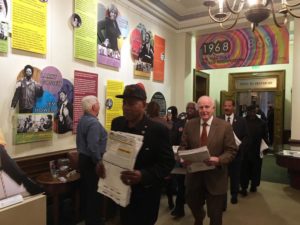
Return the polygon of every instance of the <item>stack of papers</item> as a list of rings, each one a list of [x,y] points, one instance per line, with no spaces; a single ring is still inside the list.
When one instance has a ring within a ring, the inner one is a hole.
[[[190,150],[179,150],[178,153],[180,157],[181,158],[185,161],[187,161],[191,163],[188,167],[187,165],[187,172],[191,173],[201,171],[210,170],[215,168],[215,166],[208,166],[208,165],[203,162],[211,157],[210,156],[207,146],[204,146],[199,148]]]
[[[103,157],[103,162],[106,172],[106,178],[102,179],[102,178],[99,179],[98,190],[97,191],[110,198],[118,204],[125,207],[129,204],[131,192],[131,187],[123,183],[120,178],[122,171],[133,170],[136,160],[136,158],[143,144],[143,136],[123,132],[119,132],[111,131],[108,136],[106,151]]]

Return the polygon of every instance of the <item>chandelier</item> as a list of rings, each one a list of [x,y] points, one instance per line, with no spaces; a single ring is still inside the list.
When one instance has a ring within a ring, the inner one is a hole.
[[[243,11],[247,20],[251,22],[252,31],[254,31],[256,26],[261,22],[265,20],[272,14],[273,20],[277,27],[281,27],[285,25],[288,21],[287,16],[290,15],[297,18],[300,18],[300,15],[296,15],[293,11],[298,6],[300,6],[300,2],[294,4],[290,4],[285,0],[281,0],[280,9],[275,9],[275,5],[274,0],[209,0],[204,0],[204,5],[208,7],[209,15],[211,19],[217,23],[219,23],[222,28],[226,30],[230,29],[236,25],[242,11]],[[276,16],[276,12],[284,16],[284,18],[280,23]],[[223,23],[231,19],[234,19],[231,25],[225,26]],[[217,13],[215,9],[215,8],[218,8]],[[224,7],[224,1],[226,2]]]

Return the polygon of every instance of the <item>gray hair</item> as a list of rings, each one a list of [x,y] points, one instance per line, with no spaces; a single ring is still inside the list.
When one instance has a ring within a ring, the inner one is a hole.
[[[81,102],[83,111],[86,112],[90,112],[92,108],[93,105],[99,102],[97,97],[92,95],[87,96],[83,97]]]
[[[208,100],[212,105],[213,108],[215,108],[215,102],[211,97],[207,96],[204,95],[204,96],[199,97],[198,102],[197,100],[198,109],[199,107],[200,101],[204,100]]]

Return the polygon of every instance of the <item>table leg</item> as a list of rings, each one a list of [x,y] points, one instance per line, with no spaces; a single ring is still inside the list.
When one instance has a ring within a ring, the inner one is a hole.
[[[54,196],[53,197],[53,221],[54,225],[59,225],[59,197],[60,196],[56,195]]]

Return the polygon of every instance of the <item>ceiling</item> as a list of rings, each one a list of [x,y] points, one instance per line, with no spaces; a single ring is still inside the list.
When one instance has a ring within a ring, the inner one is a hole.
[[[218,24],[214,23],[209,17],[207,8],[203,4],[203,0],[127,0],[136,6],[147,12],[154,17],[163,22],[174,29],[179,32],[186,31],[198,32],[200,30],[207,31],[211,30],[212,31],[219,27]],[[244,18],[244,15],[241,15],[237,27],[250,26],[249,22]],[[272,22],[271,15],[265,23]],[[276,6],[281,0],[274,0]],[[297,2],[300,0],[291,0],[291,2]],[[298,9],[298,15],[300,10]]]

